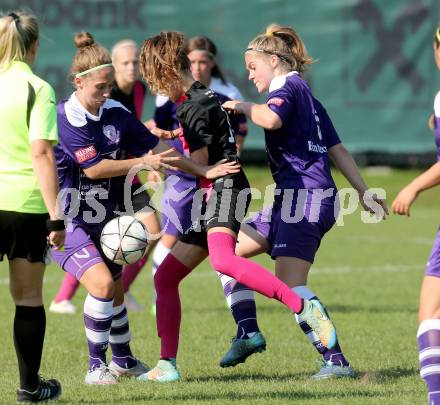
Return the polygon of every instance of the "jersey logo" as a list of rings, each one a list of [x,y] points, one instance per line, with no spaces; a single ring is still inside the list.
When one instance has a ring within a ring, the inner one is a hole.
[[[269,99],[267,102],[268,106],[270,104],[273,104],[279,107],[284,103],[284,99],[277,97],[276,97]]]
[[[96,157],[97,153],[94,144],[89,146],[75,151],[75,155],[78,163],[82,163]]]
[[[119,141],[119,134],[115,127],[112,125],[108,125],[103,127],[103,134],[113,143],[118,143]]]

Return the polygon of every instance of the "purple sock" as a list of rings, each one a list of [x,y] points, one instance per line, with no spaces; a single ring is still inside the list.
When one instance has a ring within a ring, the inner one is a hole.
[[[84,303],[84,319],[85,331],[89,349],[90,361],[90,365],[89,369],[92,371],[103,363],[106,364],[106,354],[113,315],[113,299],[104,299],[93,297],[92,295],[88,294]]]
[[[237,333],[236,337],[240,339],[248,339],[250,334],[259,332],[259,329],[256,317],[256,308],[254,295],[253,291],[238,282],[234,279],[220,273],[218,273],[224,289],[224,294],[237,326]]]
[[[129,325],[127,311],[124,304],[113,308],[113,317],[111,327],[109,340],[112,351],[112,360],[121,367],[128,368],[134,367],[137,363],[131,351],[130,344],[131,334],[129,329]]]
[[[336,344],[332,349],[327,349],[321,342],[317,336],[312,330],[309,325],[302,321],[299,325],[303,332],[316,349],[323,357],[325,362],[331,361],[335,365],[339,365],[343,367],[348,366],[349,364],[342,352],[342,351],[338,342]]]
[[[420,323],[417,335],[419,350],[420,372],[422,379],[424,379],[428,389],[428,399],[429,405],[440,405],[440,319],[428,319]]]

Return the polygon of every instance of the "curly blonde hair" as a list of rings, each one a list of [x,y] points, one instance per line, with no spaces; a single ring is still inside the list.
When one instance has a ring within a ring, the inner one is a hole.
[[[266,28],[265,33],[259,35],[252,40],[248,45],[247,51],[253,51],[276,55],[284,62],[288,64],[291,69],[303,73],[307,65],[313,64],[313,60],[308,54],[304,43],[300,37],[293,28],[288,27],[275,24],[271,24]]]
[[[142,45],[140,55],[140,71],[143,78],[147,83],[153,93],[170,96],[175,89],[181,86],[182,74],[190,71],[190,62],[185,52],[186,46],[186,41],[183,33],[172,31],[164,31],[153,37],[146,39]]]

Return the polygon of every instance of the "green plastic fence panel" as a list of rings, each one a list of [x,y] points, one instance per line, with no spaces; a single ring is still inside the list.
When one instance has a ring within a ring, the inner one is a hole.
[[[33,10],[40,19],[42,35],[36,71],[54,86],[59,98],[67,96],[72,90],[68,77],[69,67],[75,50],[72,40],[74,32],[88,29],[102,45],[109,47],[120,38],[132,38],[141,43],[144,38],[161,30],[181,30],[189,36],[203,34],[214,40],[220,51],[219,63],[230,80],[239,87],[246,99],[263,102],[265,97],[257,94],[252,84],[248,82],[243,60],[243,51],[250,40],[272,22],[294,26],[303,38],[311,55],[316,61],[306,74],[315,94],[327,108],[344,142],[351,151],[378,151],[402,153],[415,153],[433,150],[433,139],[426,123],[431,112],[434,96],[440,88],[440,73],[433,62],[432,37],[440,18],[440,2],[436,0],[277,0],[175,0],[21,0],[18,6]],[[264,139],[262,130],[252,125],[246,147],[254,149],[264,149]],[[5,11],[17,8],[17,0],[0,0],[0,9]],[[150,95],[145,119],[151,114],[153,99]]]

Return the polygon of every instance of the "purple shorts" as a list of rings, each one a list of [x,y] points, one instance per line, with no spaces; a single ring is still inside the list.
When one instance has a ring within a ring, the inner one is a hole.
[[[194,195],[197,190],[196,180],[194,180],[176,175],[168,175],[165,180],[164,189],[161,202],[161,215],[162,229],[164,233],[178,237],[182,235],[192,224],[191,218],[192,202],[193,204]]]
[[[274,259],[279,256],[294,257],[313,263],[322,238],[335,223],[334,205],[321,205],[319,215],[316,221],[310,221],[309,208],[306,208],[306,215],[299,222],[290,223],[283,220],[280,205],[276,204],[274,206],[263,210],[258,213],[246,222],[261,234],[268,242],[270,246],[268,253]],[[294,212],[290,214],[293,218]]]
[[[429,259],[427,263],[425,272],[425,276],[431,276],[440,277],[440,228],[439,228],[433,245]]]
[[[107,259],[102,252],[100,244],[100,236],[102,227],[98,227],[91,231],[84,228],[77,224],[72,224],[66,231],[66,235],[64,247],[62,251],[51,249],[51,254],[53,259],[62,269],[70,274],[79,281],[86,270],[98,263],[104,262],[110,270],[114,280],[120,279],[122,272],[122,266],[116,264]]]

